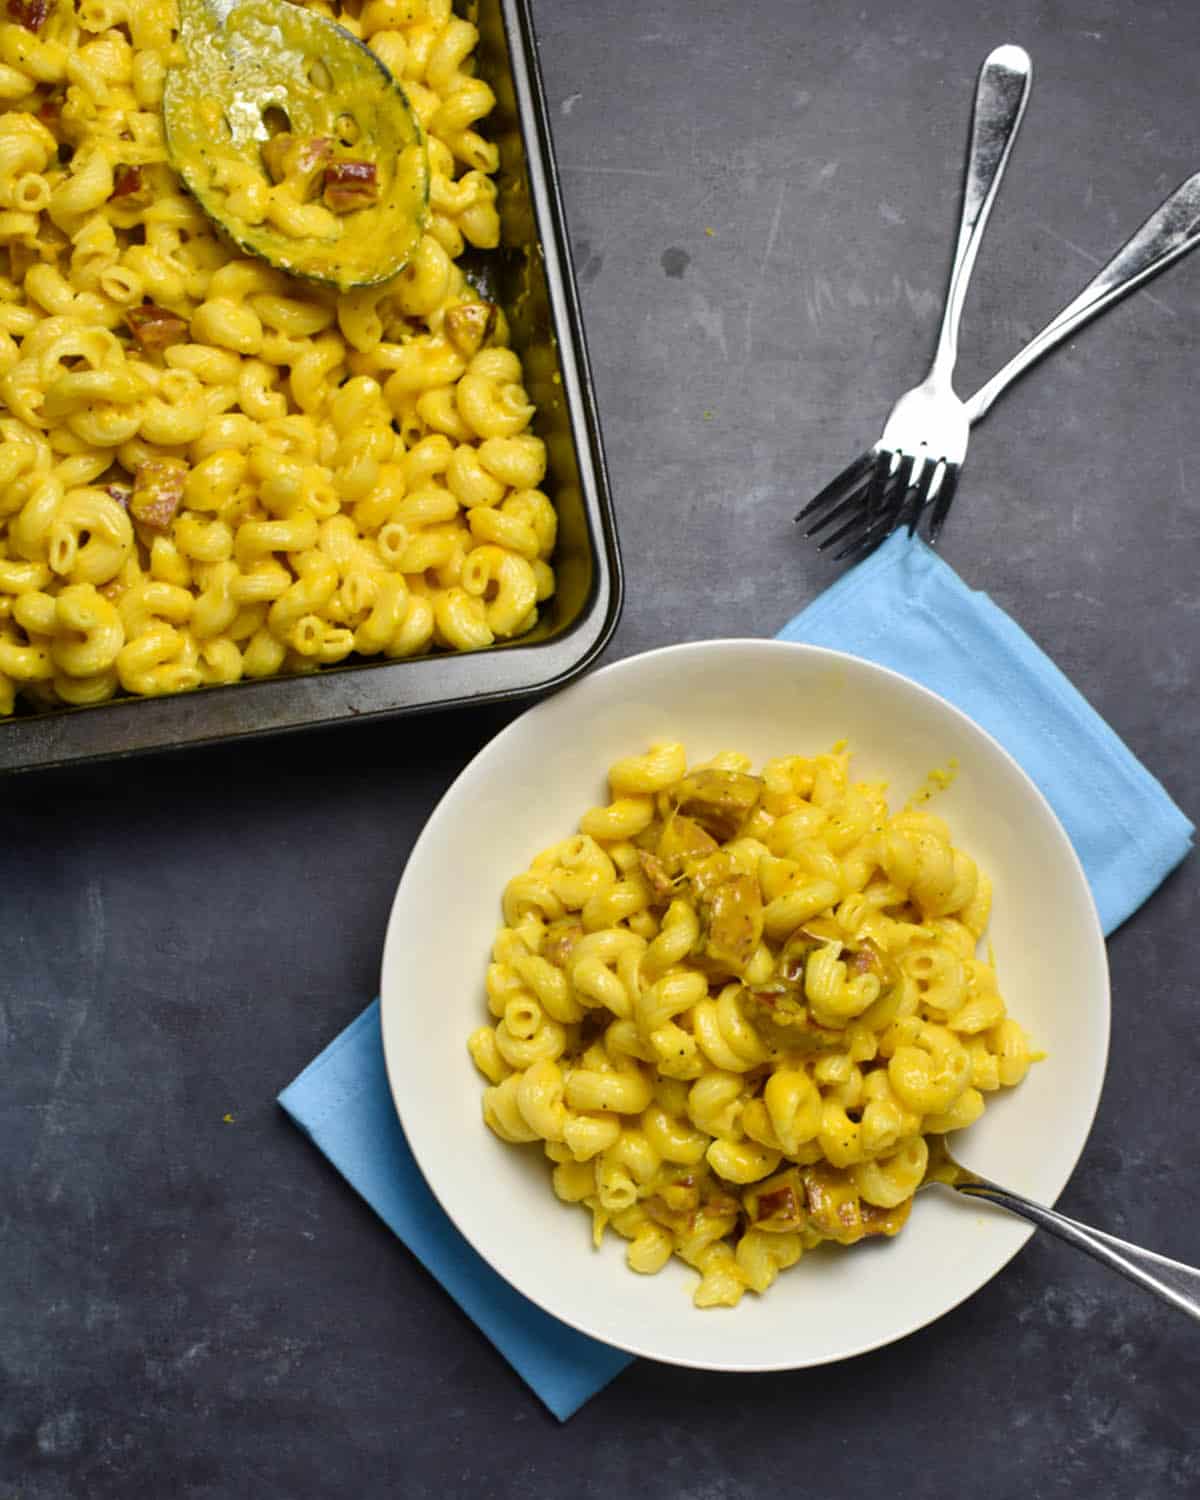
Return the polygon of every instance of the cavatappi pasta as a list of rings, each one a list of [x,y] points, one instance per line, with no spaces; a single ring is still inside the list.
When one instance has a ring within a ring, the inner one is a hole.
[[[1032,1059],[1025,1033],[1006,1013],[993,968],[975,955],[990,912],[990,883],[937,816],[910,808],[890,815],[883,784],[852,783],[846,752],[775,759],[754,776],[747,758],[730,752],[689,770],[682,744],[662,743],[611,766],[609,803],[584,813],[577,833],[542,852],[507,885],[485,991],[493,1020],[470,1035],[469,1052],[486,1079],[483,1118],[502,1141],[543,1145],[558,1198],[590,1210],[597,1244],[608,1227],[626,1239],[632,1270],[654,1274],[675,1254],[700,1273],[696,1306],[734,1306],[747,1289],[763,1294],[782,1271],[824,1240],[846,1245],[902,1229],[928,1162],[927,1135],[961,1129],[982,1114],[986,1094],[1021,1082]]]
[[[340,295],[239,255],[185,193],[166,160],[161,113],[164,74],[177,60],[174,0],[10,0],[0,20],[0,715],[13,712],[18,695],[36,706],[95,703],[118,693],[157,694],[320,667],[357,654],[403,658],[435,648],[473,649],[526,632],[552,591],[556,514],[541,486],[547,460],[500,310],[480,299],[455,262],[465,247],[497,245],[496,148],[476,129],[495,101],[472,67],[477,31],[444,0],[382,0],[315,6],[365,40],[400,79],[428,140],[431,215],[411,264],[389,284]]]

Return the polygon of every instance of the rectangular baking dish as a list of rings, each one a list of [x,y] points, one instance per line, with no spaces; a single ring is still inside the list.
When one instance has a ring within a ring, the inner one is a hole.
[[[557,590],[535,630],[520,640],[474,653],[447,653],[397,662],[362,660],[306,676],[250,681],[168,697],[119,699],[92,707],[20,714],[0,722],[0,771],[18,771],[329,725],[542,694],[580,675],[604,648],[615,628],[623,599],[621,565],[602,446],[528,0],[481,0],[459,7],[480,27],[479,70],[497,94],[497,107],[485,127],[500,146],[499,200],[503,247],[464,264],[486,292],[505,309],[538,413],[534,430],[547,441],[549,469],[545,485],[558,509]]]

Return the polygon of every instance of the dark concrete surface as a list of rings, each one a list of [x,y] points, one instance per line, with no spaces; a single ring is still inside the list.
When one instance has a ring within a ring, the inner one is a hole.
[[[1184,1498],[1200,1494],[1195,1430],[1200,1339],[1195,1325],[1059,1245],[1038,1239],[971,1302],[901,1344],[836,1368],[757,1378],[710,1376],[639,1363],[561,1428],[428,1276],[282,1115],[273,1096],[374,994],[385,915],[407,852],[442,788],[509,714],[489,710],[11,781],[0,788],[0,1500],[120,1497],[478,1496],[740,1500],[766,1495]],[[931,352],[953,227],[971,83],[981,57],[1000,40],[1022,41],[1035,57],[1035,91],[965,312],[961,388],[973,386],[1068,299],[1175,182],[1200,166],[1196,79],[1200,16],[1193,0],[934,0],[719,3],[715,0],[539,0],[536,10],[628,570],[628,608],[609,658],[681,639],[774,631],[835,574],[791,533],[791,511],[867,441]],[[978,432],[944,549],[951,563],[1016,615],[1195,819],[1200,812],[1197,652],[1200,617],[1200,256],[1115,310],[1024,380]],[[1111,941],[1115,1004],[1111,1069],[1093,1137],[1061,1204],[1072,1215],[1200,1263],[1196,911],[1200,865],[1193,857]]]

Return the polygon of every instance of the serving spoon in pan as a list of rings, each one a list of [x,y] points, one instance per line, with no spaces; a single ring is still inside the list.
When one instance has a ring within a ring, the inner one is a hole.
[[[1200,1320],[1200,1270],[1139,1247],[1082,1224],[975,1173],[958,1163],[948,1149],[943,1135],[928,1136],[929,1160],[921,1187],[938,1182],[970,1197],[984,1199],[1024,1218],[1084,1252],[1152,1292],[1195,1319]]]
[[[204,211],[244,250],[287,272],[347,290],[388,281],[408,264],[420,238],[428,207],[428,166],[423,132],[399,83],[368,47],[330,19],[282,0],[179,0],[181,63],[167,72],[162,108],[170,162]]]

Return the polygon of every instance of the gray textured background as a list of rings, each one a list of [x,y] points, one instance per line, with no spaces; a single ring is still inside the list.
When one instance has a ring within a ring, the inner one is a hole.
[[[333,1494],[742,1500],[772,1494],[904,1495],[1185,1497],[1200,1492],[1194,1433],[1200,1349],[1195,1326],[1063,1248],[1037,1239],[979,1296],[905,1343],[836,1368],[770,1377],[717,1377],[639,1363],[561,1429],[425,1273],[282,1116],[272,1097],[374,994],[385,915],[406,854],[438,794],[509,714],[489,710],[0,783],[0,1500],[177,1495],[297,1500]],[[628,607],[608,659],[683,638],[773,631],[834,575],[789,529],[794,506],[864,444],[931,351],[947,263],[973,74],[991,45],[1020,40],[1035,56],[1035,92],[966,309],[961,388],[970,389],[1062,304],[1200,157],[1195,78],[1200,18],[1194,1],[1072,0],[715,3],[711,0],[539,0],[536,11],[628,571]],[[1085,331],[1009,395],[977,435],[944,552],[970,583],[988,588],[1052,655],[1194,818],[1200,813],[1197,758],[1200,256]],[[1112,1062],[1096,1130],[1062,1205],[1069,1213],[1200,1263],[1195,918],[1200,867],[1193,857],[1111,942],[1115,1002]]]

